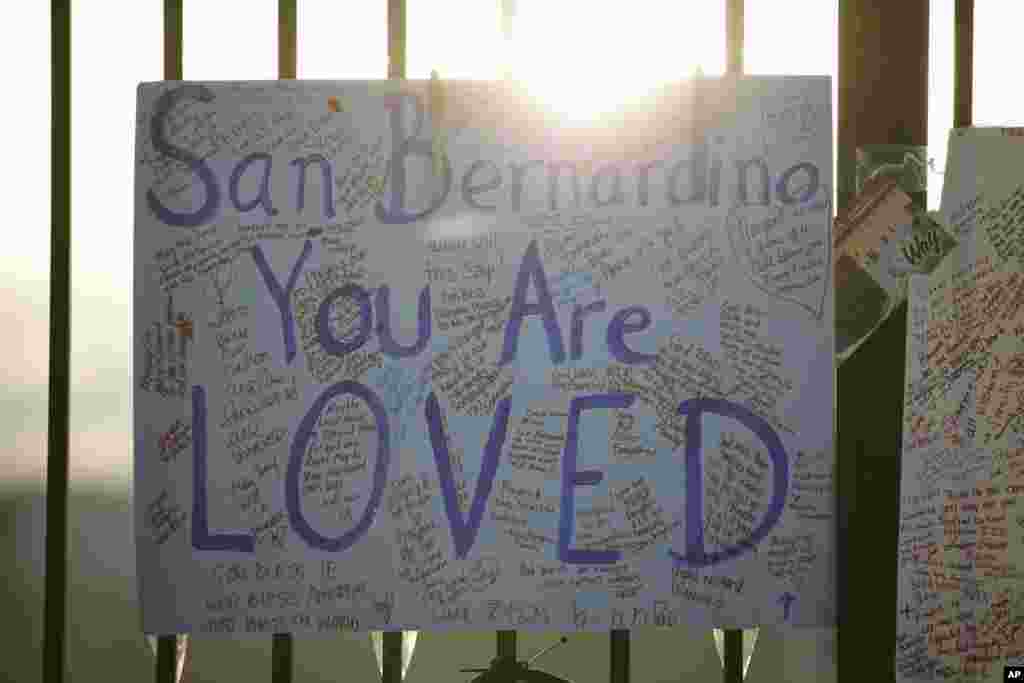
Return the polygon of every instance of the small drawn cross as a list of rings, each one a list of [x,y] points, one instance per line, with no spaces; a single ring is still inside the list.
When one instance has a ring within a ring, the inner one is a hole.
[[[777,601],[782,604],[784,609],[784,620],[788,620],[790,616],[790,610],[792,603],[796,601],[796,596],[788,592],[784,592]]]
[[[912,613],[909,603],[905,603],[905,604],[902,610],[900,610],[900,614],[905,618],[903,619],[909,619]]]

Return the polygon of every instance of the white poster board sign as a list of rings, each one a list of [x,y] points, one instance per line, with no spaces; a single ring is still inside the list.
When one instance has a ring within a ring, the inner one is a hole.
[[[833,320],[830,272],[831,178],[829,79],[786,77],[672,85],[595,124],[567,124],[506,84],[408,82],[157,83],[140,86],[137,141],[134,321],[135,516],[143,629],[149,632],[252,633],[332,633],[340,630],[510,628],[601,630],[694,622],[730,626],[833,623]]]
[[[1002,682],[1005,664],[1024,664],[1024,509],[1018,501],[1024,491],[1024,209],[1024,129],[959,129],[951,132],[941,214],[959,244],[929,276],[914,276],[909,286],[907,354],[901,494],[897,674],[900,681],[974,680]]]

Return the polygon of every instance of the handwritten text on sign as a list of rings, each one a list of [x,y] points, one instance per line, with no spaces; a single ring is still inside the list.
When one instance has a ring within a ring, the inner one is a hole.
[[[415,628],[607,629],[692,622],[825,624],[832,621],[832,340],[828,116],[795,120],[779,112],[828,109],[827,78],[764,78],[720,83],[672,86],[591,129],[568,128],[494,85],[447,84],[442,112],[422,83],[151,84],[140,87],[135,258],[135,379],[137,542],[145,630],[155,632],[253,633]],[[696,111],[715,114],[695,128]]]

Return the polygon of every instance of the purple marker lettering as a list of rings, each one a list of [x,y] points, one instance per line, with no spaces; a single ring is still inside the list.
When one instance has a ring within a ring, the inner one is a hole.
[[[568,547],[574,532],[575,511],[574,506],[574,487],[585,485],[597,485],[603,478],[603,473],[595,470],[587,471],[577,471],[579,440],[579,424],[581,413],[585,410],[627,408],[633,404],[635,396],[623,393],[597,394],[573,397],[570,404],[566,441],[563,455],[560,522],[558,547],[559,559],[564,562],[575,564],[611,564],[621,559],[621,550],[588,551],[580,550]]]
[[[284,339],[286,363],[290,363],[296,354],[296,348],[293,318],[290,302],[291,294],[303,266],[312,251],[312,241],[306,240],[301,254],[292,269],[285,289],[282,289],[276,277],[271,269],[259,244],[252,247],[251,251],[255,262],[272,297],[278,306],[281,316]]]
[[[501,449],[505,440],[510,407],[510,398],[503,398],[497,404],[490,434],[483,452],[481,467],[468,518],[464,520],[458,502],[447,443],[448,439],[444,432],[439,404],[435,395],[432,391],[426,400],[425,415],[429,430],[431,443],[439,475],[440,485],[457,557],[463,559],[467,554],[474,542],[482,520],[485,506],[490,494],[498,465]]]
[[[505,328],[504,341],[500,363],[503,365],[515,359],[520,331],[524,317],[530,315],[540,315],[547,335],[552,362],[557,365],[566,359],[559,325],[551,296],[548,289],[547,280],[538,252],[537,241],[530,242],[525,253],[516,279],[509,318]],[[536,289],[538,299],[537,303],[526,303],[527,289],[531,279]]]
[[[380,505],[388,477],[390,459],[389,428],[386,411],[378,396],[369,388],[358,382],[345,380],[328,387],[315,401],[296,429],[286,473],[285,488],[286,507],[293,530],[312,548],[332,552],[341,552],[353,546],[369,529]],[[372,482],[372,489],[364,512],[354,527],[338,537],[326,537],[311,527],[302,512],[300,495],[301,491],[300,477],[305,454],[321,414],[330,400],[345,395],[352,395],[364,401],[374,416],[377,435],[377,453]]]

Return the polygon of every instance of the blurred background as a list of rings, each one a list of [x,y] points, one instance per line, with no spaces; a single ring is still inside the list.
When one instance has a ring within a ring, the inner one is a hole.
[[[130,508],[132,472],[129,368],[133,213],[132,196],[136,84],[162,78],[162,1],[140,0],[129,3],[73,2],[72,357],[68,649],[71,682],[152,680],[153,658],[139,630]],[[41,679],[42,602],[48,343],[50,85],[49,2],[22,3],[3,23],[0,59],[9,66],[3,125],[11,134],[3,177],[7,242],[0,252],[0,317],[5,360],[0,366],[0,557],[4,558],[0,588],[0,680],[30,683]],[[408,0],[408,76],[492,79],[506,71],[579,114],[651,85],[692,75],[697,66],[708,76],[723,74],[726,65],[724,0],[589,2],[565,0],[518,0],[511,42],[503,41],[499,0]],[[277,0],[210,0],[184,3],[184,76],[190,80],[275,79],[277,64]],[[298,78],[316,79],[377,79],[387,74],[386,0],[345,3],[299,0]],[[753,74],[837,74],[837,0],[745,0],[745,69]],[[1024,15],[1024,6],[995,0],[977,0],[975,14],[974,125],[1020,125],[1022,91],[1002,84],[1004,49]],[[650,629],[633,632],[632,677],[644,683],[721,680],[721,666],[708,629]],[[783,633],[762,628],[748,671],[747,681],[835,681],[835,629]],[[947,134],[952,122],[953,0],[931,0],[929,100],[929,206],[938,206]],[[370,640],[364,633],[341,638],[297,640],[295,681],[378,680]],[[465,681],[458,667],[487,664],[495,651],[493,632],[420,635],[407,681]],[[187,680],[270,680],[270,642],[193,638]],[[541,668],[581,683],[607,679],[608,637],[582,633],[544,658]],[[524,657],[557,640],[558,634],[520,633],[519,651]],[[803,30],[797,40],[787,30],[797,19]]]

